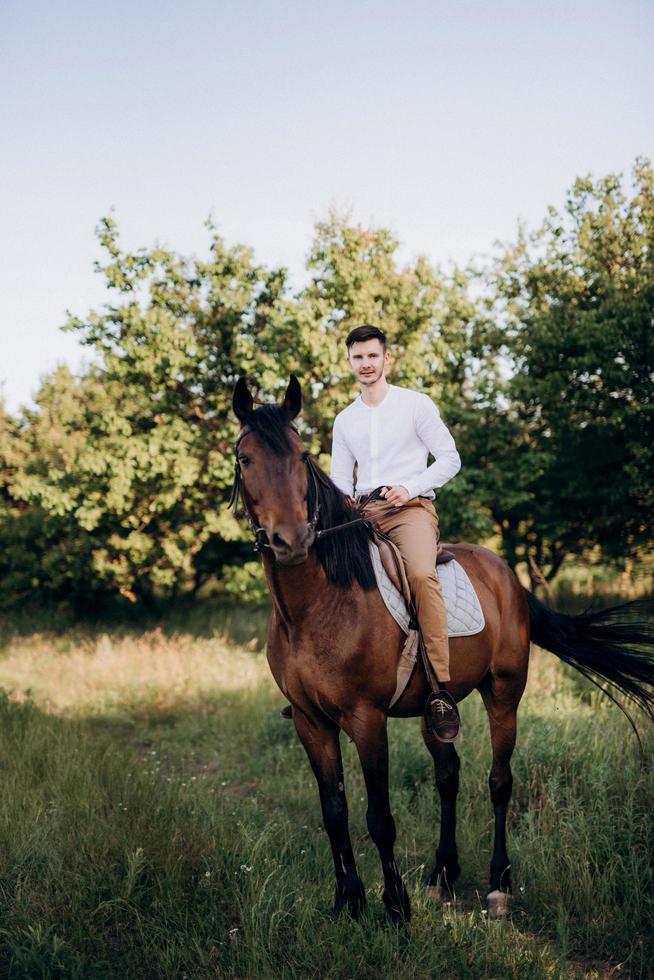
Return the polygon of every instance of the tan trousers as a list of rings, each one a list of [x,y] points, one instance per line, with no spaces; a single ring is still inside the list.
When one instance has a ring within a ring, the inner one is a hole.
[[[417,497],[400,507],[389,506],[383,499],[366,505],[365,512],[395,544],[402,555],[409,584],[414,600],[419,625],[429,660],[440,682],[445,683],[450,680],[447,617],[441,587],[435,569],[439,537],[439,525],[433,502],[429,499]]]

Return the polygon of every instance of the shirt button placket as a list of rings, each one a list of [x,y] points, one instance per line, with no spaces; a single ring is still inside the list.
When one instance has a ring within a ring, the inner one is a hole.
[[[379,483],[378,456],[379,452],[378,417],[378,412],[373,410],[371,413],[370,434],[371,475],[372,488],[378,487]]]

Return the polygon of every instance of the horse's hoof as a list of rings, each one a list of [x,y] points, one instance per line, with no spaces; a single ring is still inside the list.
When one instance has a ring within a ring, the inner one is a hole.
[[[427,899],[436,903],[440,904],[451,901],[452,897],[449,891],[442,885],[426,885],[424,888],[424,894]]]
[[[358,885],[346,891],[339,891],[337,888],[332,914],[333,918],[337,918],[344,912],[348,913],[355,920],[359,918],[366,906],[366,897],[363,883],[359,880]]]
[[[511,897],[509,893],[496,890],[488,894],[487,899],[488,914],[490,918],[501,918],[507,915],[510,910],[510,903]]]
[[[411,918],[411,909],[408,895],[404,889],[392,898],[385,889],[382,897],[390,921],[395,925],[402,926],[408,923]]]

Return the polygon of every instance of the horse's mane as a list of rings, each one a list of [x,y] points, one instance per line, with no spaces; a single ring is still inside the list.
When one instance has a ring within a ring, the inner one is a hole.
[[[355,581],[365,590],[373,589],[376,584],[369,548],[372,532],[368,524],[363,523],[320,537],[314,544],[316,555],[330,583],[346,589]],[[360,509],[348,503],[345,496],[312,458],[307,453],[308,483],[308,514],[314,514],[317,494],[320,510],[317,530],[322,530],[346,523],[361,517]],[[275,405],[264,405],[258,407],[247,416],[246,426],[249,431],[255,432],[276,455],[285,455],[295,450],[288,434],[296,430],[283,406]]]

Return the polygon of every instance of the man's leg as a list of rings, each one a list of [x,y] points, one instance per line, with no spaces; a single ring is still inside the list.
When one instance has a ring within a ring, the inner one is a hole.
[[[432,503],[424,498],[417,498],[401,508],[389,509],[387,504],[373,504],[366,508],[366,512],[397,546],[404,560],[407,577],[413,598],[425,648],[440,684],[450,680],[447,617],[443,599],[441,585],[435,571],[439,536],[439,525]]]
[[[397,546],[404,560],[406,571],[427,656],[436,676],[439,689],[428,705],[427,719],[434,733],[444,741],[452,741],[458,732],[459,723],[455,703],[446,690],[447,683],[450,679],[447,616],[440,582],[436,574],[436,563],[439,535],[438,521],[431,501],[419,498],[400,508],[390,508],[384,503],[374,503],[366,507],[366,513]]]

